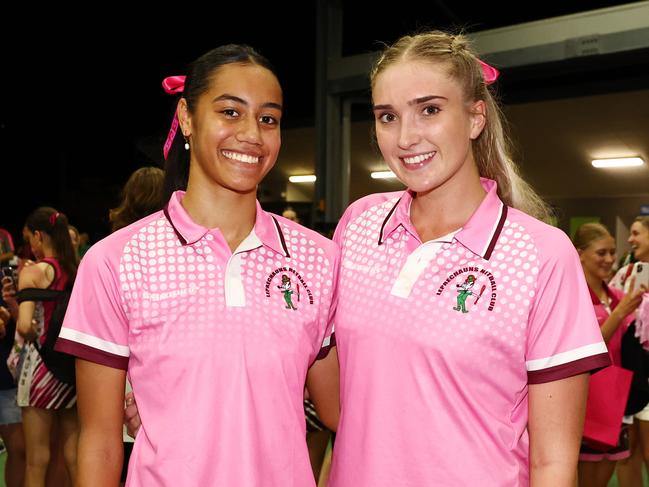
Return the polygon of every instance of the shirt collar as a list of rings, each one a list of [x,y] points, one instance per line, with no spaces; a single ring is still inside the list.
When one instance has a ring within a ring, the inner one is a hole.
[[[507,217],[507,206],[503,204],[497,194],[497,183],[492,180],[481,178],[481,183],[487,194],[476,210],[463,227],[455,234],[455,238],[475,254],[487,260],[491,257],[492,252],[499,237]],[[378,244],[383,244],[388,236],[401,225],[411,233],[416,234],[410,219],[410,208],[414,194],[408,189],[402,195],[386,216],[380,230]]]
[[[483,187],[487,193],[485,197],[478,207],[461,230],[456,236],[456,239],[475,254],[487,260],[489,260],[504,226],[507,216],[508,208],[500,199],[497,193],[497,182],[484,178],[480,178]]]
[[[240,246],[240,250],[249,250],[263,245],[290,258],[285,238],[280,225],[275,217],[263,210],[257,200],[256,205],[256,218],[254,227],[250,234]],[[166,217],[183,245],[192,245],[204,237],[211,230],[194,222],[181,203],[185,193],[184,191],[175,191],[163,211]]]
[[[609,306],[611,310],[615,308],[619,302],[618,297],[613,293],[605,282],[603,282],[603,287],[609,299]],[[588,288],[593,305],[598,305],[603,304],[593,290],[588,285]]]

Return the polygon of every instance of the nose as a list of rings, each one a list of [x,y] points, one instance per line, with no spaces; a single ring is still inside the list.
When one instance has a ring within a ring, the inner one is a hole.
[[[401,149],[407,149],[417,144],[421,139],[419,128],[416,122],[410,120],[405,116],[401,121],[399,129],[399,133],[398,144]]]
[[[261,135],[260,128],[255,117],[244,117],[241,121],[236,137],[238,141],[252,144],[257,145],[261,144]]]

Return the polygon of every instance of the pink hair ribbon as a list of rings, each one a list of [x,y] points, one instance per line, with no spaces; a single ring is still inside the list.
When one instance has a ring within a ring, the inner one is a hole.
[[[167,94],[175,94],[182,93],[184,90],[186,76],[171,76],[164,79],[162,83],[163,88]],[[176,113],[174,113],[172,124],[163,148],[164,159],[168,159],[168,155],[179,125],[179,121]]]
[[[498,78],[500,73],[498,69],[486,63],[479,59],[478,60],[482,69],[483,75],[484,80],[486,85],[490,85],[495,82]]]

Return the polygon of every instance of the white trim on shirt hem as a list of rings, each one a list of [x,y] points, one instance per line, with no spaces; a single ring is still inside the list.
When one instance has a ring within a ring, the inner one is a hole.
[[[88,346],[114,355],[118,355],[124,357],[130,357],[130,351],[128,346],[119,345],[73,329],[62,327],[60,332],[59,337],[68,340]]]

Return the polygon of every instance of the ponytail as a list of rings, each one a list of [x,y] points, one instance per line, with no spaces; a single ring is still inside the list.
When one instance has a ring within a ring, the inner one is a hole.
[[[62,268],[66,273],[68,277],[68,284],[71,285],[76,275],[78,260],[74,250],[68,228],[69,224],[67,217],[53,208],[49,207],[40,207],[33,211],[27,218],[25,225],[31,232],[39,231],[49,236],[51,240],[54,253]]]

